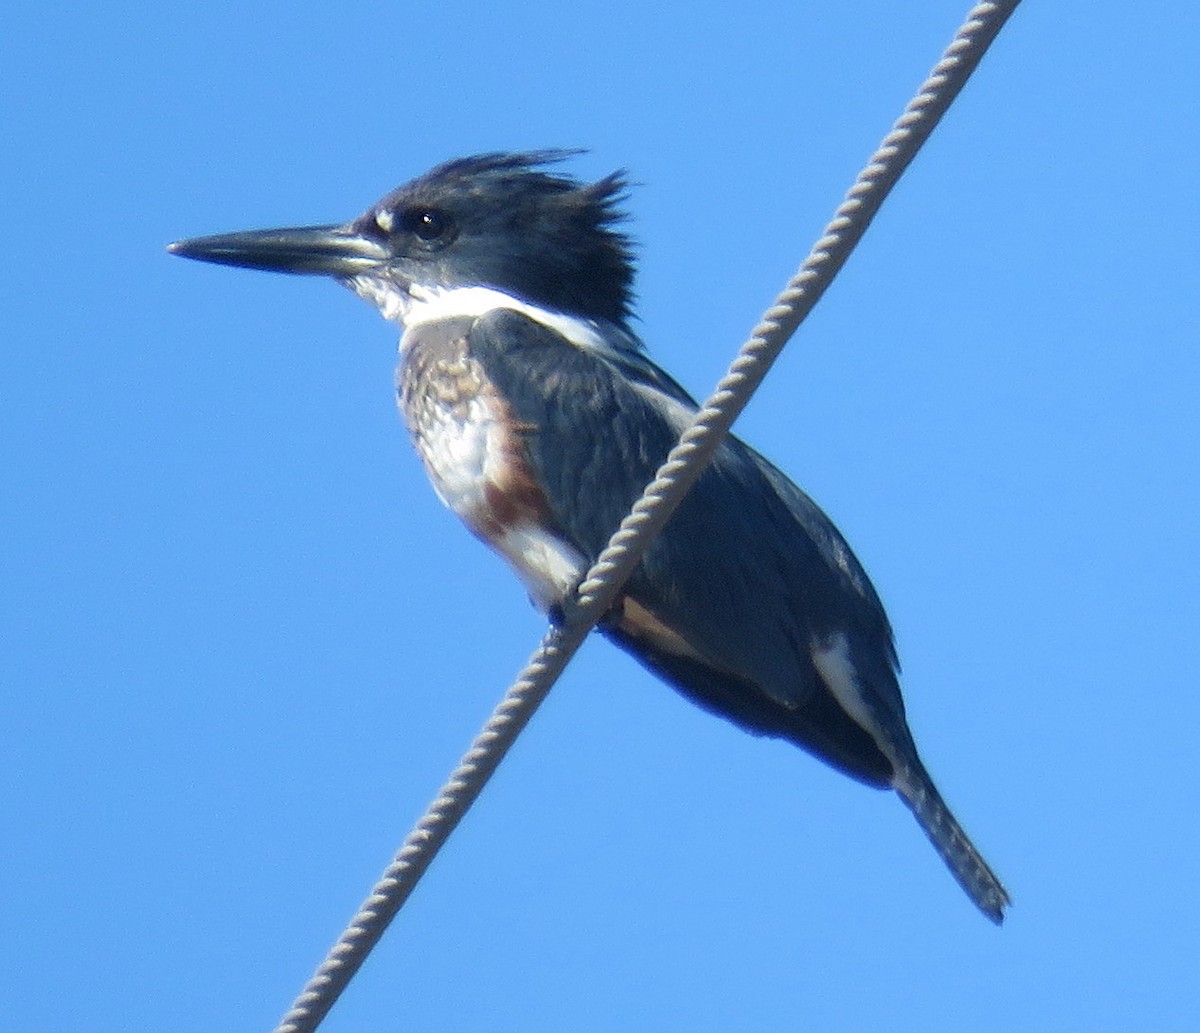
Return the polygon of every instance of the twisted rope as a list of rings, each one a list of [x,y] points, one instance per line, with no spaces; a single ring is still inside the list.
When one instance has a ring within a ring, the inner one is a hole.
[[[551,628],[378,882],[358,912],[277,1027],[274,1033],[313,1033],[388,926],[596,622],[610,609],[650,542],[670,518],[789,339],[831,283],[898,180],[971,75],[1019,0],[976,4],[930,74],[858,176],[806,259],[739,351],[729,369],[585,577],[562,625]]]

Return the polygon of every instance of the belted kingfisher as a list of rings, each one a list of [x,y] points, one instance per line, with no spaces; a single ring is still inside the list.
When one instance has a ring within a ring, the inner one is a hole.
[[[549,168],[574,152],[488,153],[447,162],[399,188],[347,224],[233,233],[180,241],[169,250],[188,258],[255,269],[330,276],[349,287],[402,327],[396,385],[399,407],[438,496],[472,531],[513,565],[539,609],[556,614],[672,447],[697,405],[686,391],[647,357],[631,326],[632,242],[618,229],[627,183],[620,172],[586,185]],[[644,558],[600,632],[688,698],[754,734],[786,739],[867,786],[896,789],[972,901],[993,921],[1001,923],[1009,896],[943,801],[920,759],[905,718],[892,631],[877,593],[841,534],[811,499],[754,449],[730,436]]]

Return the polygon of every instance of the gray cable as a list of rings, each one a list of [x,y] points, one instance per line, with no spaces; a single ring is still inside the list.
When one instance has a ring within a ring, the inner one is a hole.
[[[279,1024],[274,1033],[312,1033],[340,995],[486,783],[593,626],[611,606],[648,545],[674,512],[785,345],[847,259],[899,178],[963,86],[1020,0],[975,5],[933,70],[857,178],[803,264],[737,354],[730,368],[584,579],[561,627],[552,627],[397,854],[356,915]]]

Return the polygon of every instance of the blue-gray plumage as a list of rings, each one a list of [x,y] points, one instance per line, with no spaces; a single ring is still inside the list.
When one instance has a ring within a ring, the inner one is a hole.
[[[555,613],[661,463],[696,405],[684,390],[647,358],[629,326],[633,264],[629,242],[615,227],[625,182],[616,174],[588,186],[546,169],[565,152],[484,155],[446,163],[397,190],[350,224],[210,236],[171,245],[175,254],[232,265],[336,277],[404,327],[396,382],[401,410],[438,494],[475,533],[509,560],[542,610]],[[698,704],[757,734],[787,739],[868,786],[897,789],[965,891],[987,916],[1000,923],[1009,897],[941,799],[921,762],[906,723],[891,629],[879,598],[845,540],[818,507],[782,473],[747,445],[731,436],[648,552],[601,632]]]

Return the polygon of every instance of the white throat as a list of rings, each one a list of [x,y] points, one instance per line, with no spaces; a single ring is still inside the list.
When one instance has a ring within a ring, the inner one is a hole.
[[[594,322],[533,305],[493,288],[481,286],[451,288],[431,287],[414,284],[405,289],[388,279],[369,275],[347,277],[345,282],[356,294],[375,305],[387,320],[398,323],[408,330],[425,323],[468,317],[479,317],[499,309],[516,311],[560,334],[577,347],[604,350],[606,346],[603,336]]]

